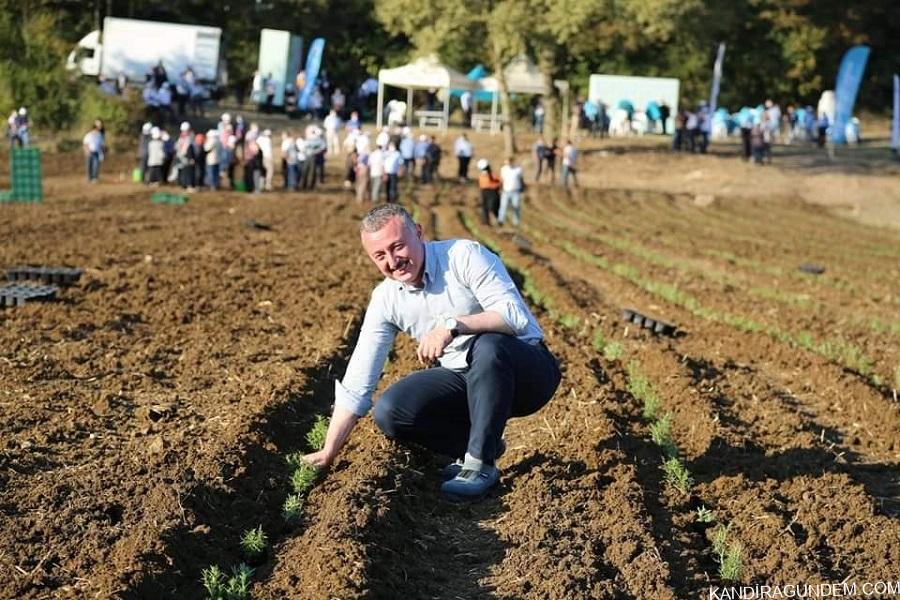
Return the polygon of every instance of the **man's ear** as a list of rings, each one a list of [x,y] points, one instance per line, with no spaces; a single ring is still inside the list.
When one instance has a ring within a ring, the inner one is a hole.
[[[416,223],[416,230],[417,236],[419,240],[423,240],[423,232],[422,228],[420,224]]]

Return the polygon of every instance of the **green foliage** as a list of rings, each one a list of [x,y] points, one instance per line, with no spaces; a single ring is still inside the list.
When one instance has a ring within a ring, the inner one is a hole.
[[[293,524],[297,522],[301,516],[304,502],[302,497],[298,494],[290,494],[286,499],[282,507],[282,516],[285,521],[291,524]]]
[[[318,415],[315,420],[313,427],[306,433],[306,442],[313,451],[319,451],[324,447],[329,423],[329,419],[322,415]]]
[[[247,558],[251,560],[255,560],[265,554],[268,546],[268,538],[261,525],[256,528],[245,531],[241,539],[241,548]]]
[[[717,526],[713,532],[712,549],[719,564],[719,574],[722,579],[728,581],[735,581],[739,579],[743,570],[743,548],[739,542],[729,542],[730,527],[730,523],[728,526],[722,525]]]
[[[36,125],[58,129],[66,127],[74,122],[79,109],[79,85],[71,80],[65,69],[65,58],[69,50],[68,45],[58,37],[58,30],[61,26],[51,12],[35,12],[27,15],[19,14],[20,8],[0,11],[0,107],[4,117],[20,106],[27,106],[30,117]]]
[[[302,461],[295,469],[291,478],[291,484],[294,491],[298,494],[304,494],[314,485],[317,475],[316,468]]]
[[[211,600],[217,600],[225,597],[226,583],[226,579],[225,575],[217,565],[212,565],[202,571],[202,582],[207,593],[207,597]]]
[[[673,457],[667,460],[663,465],[666,483],[673,487],[683,494],[687,495],[690,491],[690,489],[693,484],[693,480],[690,474],[678,458]]]

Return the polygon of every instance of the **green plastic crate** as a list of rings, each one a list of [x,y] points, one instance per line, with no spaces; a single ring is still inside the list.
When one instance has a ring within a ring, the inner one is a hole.
[[[11,196],[14,201],[23,202],[41,202],[43,198],[40,151],[36,148],[30,147],[26,148],[13,148],[11,154],[11,165],[12,185]]]
[[[151,202],[159,204],[172,204],[181,205],[185,204],[189,201],[186,196],[181,194],[176,194],[165,192],[156,192],[151,195]]]

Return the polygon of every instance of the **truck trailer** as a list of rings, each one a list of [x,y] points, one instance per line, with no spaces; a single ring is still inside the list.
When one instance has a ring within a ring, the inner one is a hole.
[[[108,17],[104,21],[102,33],[95,30],[83,37],[68,57],[67,66],[70,70],[78,70],[85,75],[115,79],[122,73],[132,82],[142,82],[148,72],[161,61],[170,76],[177,76],[190,66],[198,81],[219,86],[226,83],[224,65],[220,55],[222,30],[216,27]]]

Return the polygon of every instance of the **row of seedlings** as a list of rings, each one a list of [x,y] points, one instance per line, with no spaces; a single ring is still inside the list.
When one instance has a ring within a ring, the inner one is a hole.
[[[229,576],[217,565],[213,565],[203,570],[201,581],[206,592],[208,600],[246,600],[250,598],[253,570],[265,561],[271,547],[268,537],[261,524],[244,532],[241,537],[240,546],[244,561],[232,568]],[[302,451],[287,455],[286,460],[291,471],[290,486],[293,493],[289,493],[282,506],[282,517],[288,525],[295,526],[299,523],[305,500],[315,483],[318,474],[315,468],[304,460]],[[329,420],[324,415],[318,415],[312,427],[306,434],[307,446],[313,451],[321,450],[324,446]]]

